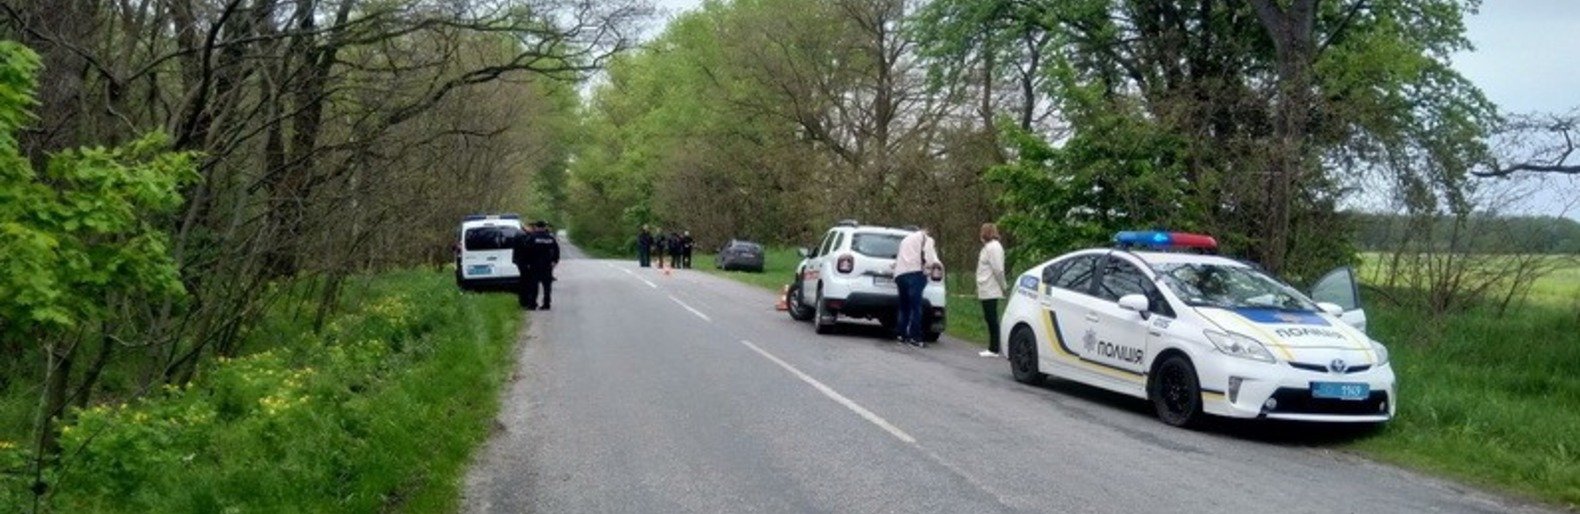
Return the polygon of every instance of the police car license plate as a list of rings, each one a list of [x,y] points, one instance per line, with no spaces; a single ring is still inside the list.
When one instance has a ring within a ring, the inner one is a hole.
[[[894,279],[892,277],[880,276],[873,276],[873,282],[875,286],[884,287],[894,287],[895,285]]]
[[[1311,382],[1310,387],[1312,398],[1336,399],[1357,401],[1369,398],[1369,384],[1363,383],[1328,382]]]
[[[488,275],[492,274],[492,265],[473,265],[468,267],[468,275]]]

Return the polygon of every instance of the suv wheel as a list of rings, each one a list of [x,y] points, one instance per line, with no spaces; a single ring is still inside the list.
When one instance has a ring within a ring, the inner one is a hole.
[[[794,282],[787,293],[786,302],[788,306],[788,313],[793,320],[800,321],[807,321],[813,318],[814,312],[811,308],[807,307],[804,302],[801,287],[798,282]]]
[[[815,302],[816,312],[813,322],[816,333],[821,334],[828,334],[832,332],[836,319],[836,314],[829,310],[823,297],[821,288],[819,288]]]

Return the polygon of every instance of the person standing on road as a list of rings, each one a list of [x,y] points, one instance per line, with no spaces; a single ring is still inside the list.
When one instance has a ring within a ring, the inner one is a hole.
[[[694,240],[689,231],[684,231],[682,237],[682,256],[683,260],[682,267],[688,269],[692,268],[692,258],[694,246]]]
[[[537,308],[550,311],[552,300],[552,292],[553,272],[559,260],[559,248],[557,240],[549,230],[546,222],[541,220],[533,223],[527,245],[527,259],[530,272],[528,276],[528,309]],[[542,291],[542,304],[536,302],[540,286]]]
[[[665,258],[669,243],[667,236],[661,228],[655,231],[656,235],[654,243],[653,252],[657,262],[657,267],[662,268],[665,266]]]
[[[637,237],[637,248],[639,267],[650,267],[651,252],[654,241],[647,225],[643,225]]]
[[[518,305],[525,310],[536,310],[534,282],[532,280],[532,246],[531,242],[533,235],[531,226],[527,226],[512,238],[511,243],[512,255],[511,259],[518,269],[518,276],[515,289],[518,299]]]
[[[998,306],[1007,289],[1004,267],[1004,249],[999,241],[1000,235],[995,223],[983,223],[979,233],[979,238],[983,244],[979,254],[975,278],[978,298],[981,303],[985,322],[989,336],[989,349],[979,354],[985,357],[998,357],[1000,350],[1000,320],[998,314]]]
[[[672,232],[670,235],[670,268],[678,268],[682,267],[682,258],[684,254],[684,240],[679,232]]]
[[[894,270],[899,299],[896,327],[898,331],[897,336],[900,342],[922,347],[923,313],[922,296],[928,280],[926,272],[941,265],[936,252],[934,240],[928,235],[928,229],[924,226],[913,232],[901,240],[896,258]]]

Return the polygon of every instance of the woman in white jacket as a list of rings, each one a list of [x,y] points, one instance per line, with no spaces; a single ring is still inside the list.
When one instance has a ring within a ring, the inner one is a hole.
[[[1004,269],[1004,249],[999,241],[1000,237],[996,224],[984,223],[978,236],[984,245],[979,253],[975,276],[977,292],[977,296],[981,303],[984,317],[990,338],[989,349],[979,354],[985,357],[999,357],[999,338],[1000,332],[998,310],[999,301],[1004,297],[1007,286]]]

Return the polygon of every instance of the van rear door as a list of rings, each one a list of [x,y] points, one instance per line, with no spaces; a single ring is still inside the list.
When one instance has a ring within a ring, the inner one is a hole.
[[[463,234],[463,246],[461,254],[461,271],[464,279],[486,279],[519,277],[519,271],[512,260],[512,244],[516,237],[523,233],[518,227],[507,224],[487,224],[479,226],[467,228]]]

